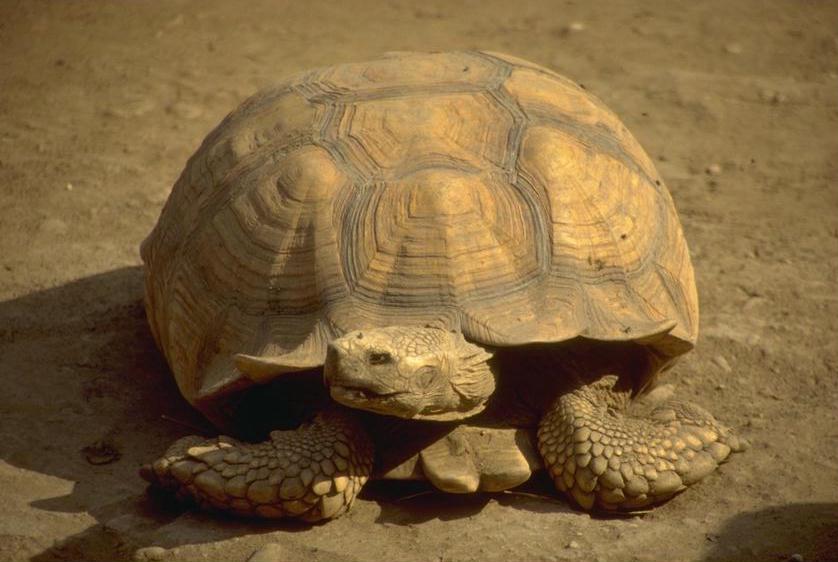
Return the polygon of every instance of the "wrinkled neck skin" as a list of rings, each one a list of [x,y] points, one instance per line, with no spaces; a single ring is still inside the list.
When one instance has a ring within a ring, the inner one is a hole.
[[[491,354],[483,348],[465,340],[462,334],[441,329],[393,326],[385,328],[351,332],[330,343],[324,369],[324,379],[333,399],[346,406],[403,418],[442,421],[460,420],[481,412],[495,389],[495,374],[490,364]]]

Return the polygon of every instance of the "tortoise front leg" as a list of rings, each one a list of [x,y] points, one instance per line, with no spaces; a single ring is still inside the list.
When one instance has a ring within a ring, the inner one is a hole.
[[[665,500],[708,475],[734,451],[742,450],[744,443],[700,407],[686,402],[666,402],[645,416],[633,416],[628,408],[631,393],[616,389],[617,377],[609,374],[596,382],[559,397],[543,418],[538,430],[538,446],[547,468],[557,488],[573,497],[582,508],[590,510],[595,506],[607,510],[636,510]]]
[[[342,409],[335,408],[320,413],[311,422],[291,431],[272,431],[268,441],[254,444],[242,443],[225,436],[207,440],[196,436],[184,437],[173,444],[163,457],[141,469],[141,475],[153,485],[173,491],[180,499],[191,499],[204,508],[230,512],[238,515],[271,518],[291,517],[311,522],[334,518],[347,511],[371,473],[373,456],[372,444],[361,424],[352,413]]]

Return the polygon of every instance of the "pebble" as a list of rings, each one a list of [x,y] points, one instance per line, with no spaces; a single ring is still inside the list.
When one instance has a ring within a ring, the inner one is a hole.
[[[198,105],[189,103],[182,101],[177,101],[169,106],[167,109],[168,112],[178,117],[185,119],[195,119],[201,117],[203,113],[202,108]]]
[[[789,558],[788,561],[791,562],[804,562],[804,558],[801,554],[797,553],[793,553]]]
[[[717,163],[711,163],[705,170],[705,172],[710,175],[717,175],[721,174],[722,170],[721,166]]]
[[[283,559],[283,550],[280,544],[276,543],[267,543],[253,552],[246,562],[281,562]]]
[[[158,561],[163,559],[168,552],[165,548],[158,546],[151,546],[138,549],[134,552],[133,559],[138,562],[151,561]]]
[[[580,547],[580,544],[576,541],[575,540],[571,540],[567,545],[567,548],[572,549],[576,549]]]
[[[744,51],[742,47],[739,43],[733,42],[725,45],[724,49],[727,53],[736,55],[740,54]]]
[[[121,453],[115,445],[104,440],[99,440],[87,446],[82,449],[82,453],[86,459],[90,464],[97,465],[109,464],[118,460],[121,458]]]
[[[72,191],[73,189],[73,184],[69,182],[68,182],[65,187],[66,190],[68,191]]]
[[[787,101],[787,96],[780,92],[774,90],[768,89],[761,90],[759,95],[761,100],[765,102],[771,103],[773,105],[777,105],[783,103]]]
[[[559,33],[564,36],[584,31],[586,29],[586,25],[584,23],[576,21],[564,26],[560,28]]]
[[[733,370],[729,363],[724,356],[718,355],[713,358],[713,362],[724,371],[728,373],[732,372]]]

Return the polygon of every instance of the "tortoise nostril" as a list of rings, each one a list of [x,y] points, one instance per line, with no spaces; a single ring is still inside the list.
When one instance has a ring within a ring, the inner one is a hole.
[[[375,352],[370,352],[367,358],[369,365],[379,365],[389,363],[393,361],[392,355],[387,352],[377,352],[373,351]]]

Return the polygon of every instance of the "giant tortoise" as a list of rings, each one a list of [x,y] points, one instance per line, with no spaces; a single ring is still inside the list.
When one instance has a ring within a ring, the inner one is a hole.
[[[310,70],[253,96],[223,120],[190,159],[141,251],[146,268],[145,303],[150,326],[184,397],[231,437],[184,437],[142,473],[146,479],[204,507],[242,515],[322,520],[344,514],[370,476],[425,479],[447,492],[496,491],[518,486],[543,466],[558,489],[585,510],[636,510],[672,497],[713,470],[743,443],[702,408],[688,403],[643,401],[662,373],[695,344],[698,326],[698,305],[692,265],[673,202],[651,161],[617,117],[581,86],[540,66],[496,52],[446,53],[393,53],[372,61]],[[259,435],[255,419],[277,420]]]

